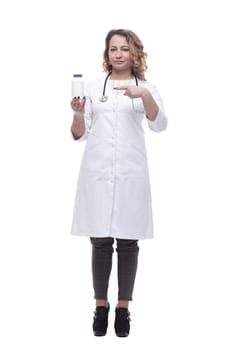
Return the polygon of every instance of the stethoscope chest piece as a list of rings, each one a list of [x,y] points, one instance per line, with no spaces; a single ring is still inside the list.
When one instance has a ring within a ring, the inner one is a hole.
[[[108,97],[104,95],[100,97],[99,100],[101,102],[106,102],[108,99]]]

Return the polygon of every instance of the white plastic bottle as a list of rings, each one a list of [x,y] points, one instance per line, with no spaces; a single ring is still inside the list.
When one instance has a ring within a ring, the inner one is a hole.
[[[84,84],[82,74],[73,74],[72,85],[72,100],[74,97],[78,97],[83,98],[84,96]]]

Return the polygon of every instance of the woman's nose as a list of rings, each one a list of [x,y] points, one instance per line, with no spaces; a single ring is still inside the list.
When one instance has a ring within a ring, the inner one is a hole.
[[[116,53],[116,57],[121,57],[122,55],[121,51],[119,50],[117,50]]]

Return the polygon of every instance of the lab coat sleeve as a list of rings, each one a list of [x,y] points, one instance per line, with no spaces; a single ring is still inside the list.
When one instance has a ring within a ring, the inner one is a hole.
[[[154,121],[152,121],[147,118],[147,122],[149,127],[152,131],[158,132],[163,131],[167,128],[168,120],[166,115],[165,112],[162,99],[156,87],[151,85],[150,87],[150,91],[153,97],[159,108],[159,111]]]
[[[85,94],[86,98],[85,109],[84,117],[85,123],[85,131],[83,135],[79,138],[75,140],[78,142],[81,142],[87,139],[88,135],[92,122],[92,114],[91,99],[89,91],[88,84],[85,88]]]

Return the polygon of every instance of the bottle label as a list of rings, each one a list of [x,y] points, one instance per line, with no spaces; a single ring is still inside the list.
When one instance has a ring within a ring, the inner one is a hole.
[[[78,78],[72,81],[72,98],[77,97],[83,98],[84,96],[84,86],[83,81]]]

